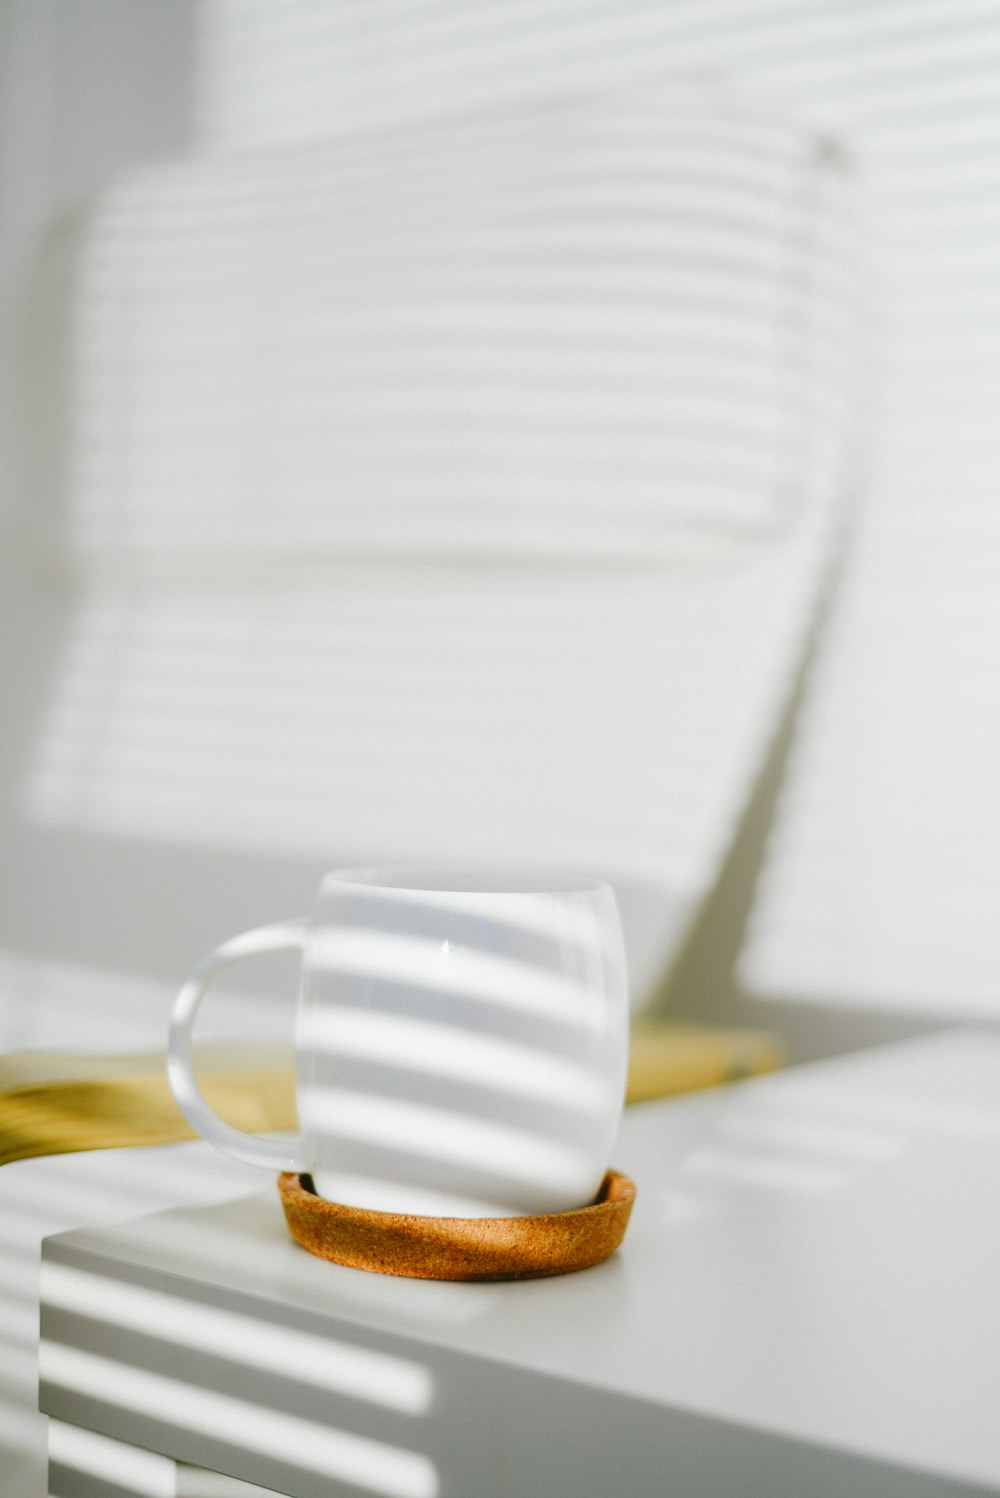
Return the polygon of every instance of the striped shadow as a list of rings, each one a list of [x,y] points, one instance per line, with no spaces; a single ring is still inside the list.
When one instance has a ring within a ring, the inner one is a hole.
[[[343,1483],[349,1491],[389,1498],[437,1498],[439,1483],[436,1463],[421,1450],[420,1426],[435,1399],[434,1378],[421,1364],[365,1342],[361,1331],[343,1339],[311,1332],[305,1311],[280,1324],[255,1314],[253,1301],[245,1299],[239,1309],[162,1291],[127,1277],[112,1278],[61,1260],[58,1245],[48,1245],[42,1276],[41,1404],[47,1412],[70,1424],[97,1428],[118,1439],[249,1480],[260,1477],[269,1489],[319,1494]],[[88,1476],[81,1464],[105,1462],[104,1480],[113,1485],[131,1466],[114,1463],[123,1453],[75,1438],[77,1492]],[[129,1480],[156,1482],[164,1469],[146,1466]],[[56,1461],[58,1483],[70,1469],[64,1437],[62,1454]]]

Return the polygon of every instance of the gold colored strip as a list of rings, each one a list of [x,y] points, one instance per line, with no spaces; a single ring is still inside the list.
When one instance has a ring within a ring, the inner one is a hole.
[[[0,1094],[0,1165],[45,1155],[134,1146],[167,1144],[196,1137],[178,1108],[165,1076],[139,1074],[100,1079],[48,1081],[14,1088]],[[297,1128],[293,1071],[256,1069],[203,1075],[199,1082],[207,1101],[228,1123],[246,1131],[278,1132]]]
[[[640,1021],[632,1028],[627,1099],[630,1104],[727,1084],[776,1070],[784,1064],[784,1051],[779,1039],[771,1033],[669,1022]]]

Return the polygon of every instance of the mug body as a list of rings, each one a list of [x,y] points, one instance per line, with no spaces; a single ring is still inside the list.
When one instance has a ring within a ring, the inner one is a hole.
[[[297,1036],[298,1102],[304,1149],[318,1194],[350,1205],[422,1215],[516,1216],[572,1210],[594,1199],[606,1171],[621,1115],[626,1077],[629,1013],[624,947],[614,893],[603,883],[518,876],[483,877],[462,869],[353,869],[327,875],[305,942]]]

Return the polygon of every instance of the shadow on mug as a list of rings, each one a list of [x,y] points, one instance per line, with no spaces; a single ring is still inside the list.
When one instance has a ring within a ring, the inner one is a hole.
[[[627,1039],[627,1000],[620,932],[612,893],[600,884],[473,878],[445,871],[363,871],[327,879],[306,947],[298,1040],[300,1112],[316,1165],[311,1173],[322,1196],[376,1209],[462,1216],[522,1215],[571,1209],[593,1199],[606,1169],[623,1103]]]

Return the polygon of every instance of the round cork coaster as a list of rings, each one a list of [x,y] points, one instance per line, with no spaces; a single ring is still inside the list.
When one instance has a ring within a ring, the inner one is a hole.
[[[558,1214],[504,1218],[448,1218],[398,1214],[340,1205],[309,1192],[297,1173],[280,1174],[278,1184],[290,1236],[311,1253],[345,1266],[396,1276],[443,1280],[488,1281],[515,1280],[557,1275],[588,1268],[609,1257],[622,1242],[636,1193],[635,1184],[626,1176],[609,1169],[596,1200],[588,1206]]]

